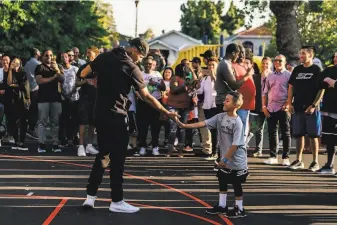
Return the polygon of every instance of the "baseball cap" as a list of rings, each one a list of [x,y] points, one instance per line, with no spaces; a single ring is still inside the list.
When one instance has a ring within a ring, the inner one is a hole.
[[[209,49],[209,50],[206,51],[202,54],[200,54],[201,57],[208,58],[215,57],[216,56],[214,51],[213,53],[213,51]]]
[[[146,56],[147,55],[149,51],[149,47],[148,43],[144,40],[140,38],[135,38],[129,41],[129,43],[130,45],[135,47],[143,56]]]
[[[199,57],[195,57],[189,62],[198,63],[200,64],[201,63],[201,59]]]

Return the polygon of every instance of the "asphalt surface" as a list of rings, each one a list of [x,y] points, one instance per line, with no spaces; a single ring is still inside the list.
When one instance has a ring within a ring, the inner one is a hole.
[[[183,158],[174,157],[166,158],[163,154],[158,157],[128,157],[126,163],[124,186],[125,192],[125,199],[130,203],[141,207],[141,211],[135,214],[121,214],[109,212],[109,176],[107,171],[98,193],[99,198],[94,210],[83,210],[81,206],[86,196],[85,189],[93,160],[92,156],[81,158],[76,156],[76,149],[64,149],[63,153],[48,153],[41,155],[36,153],[36,145],[30,143],[30,152],[21,152],[4,147],[0,148],[0,224],[9,225],[72,225],[76,224],[87,225],[104,225],[108,224],[127,225],[145,225],[211,224],[262,225],[266,224],[279,225],[291,224],[300,225],[337,224],[337,200],[336,196],[337,178],[329,175],[319,175],[305,170],[301,171],[290,171],[281,166],[269,166],[262,163],[265,158],[249,158],[249,165],[250,175],[244,187],[244,205],[249,215],[245,218],[229,220],[223,217],[205,214],[205,208],[217,204],[218,200],[217,182],[215,174],[212,170],[213,162],[189,153]],[[229,206],[234,205],[233,190],[230,190],[228,201]],[[311,163],[311,155],[305,154],[305,168]],[[319,161],[321,165],[325,162],[326,156],[320,154]],[[161,153],[165,153],[167,149],[161,149]],[[295,159],[293,154],[290,159]]]

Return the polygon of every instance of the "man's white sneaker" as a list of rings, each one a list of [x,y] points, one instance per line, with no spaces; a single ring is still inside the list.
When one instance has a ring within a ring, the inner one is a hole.
[[[133,206],[129,204],[124,201],[119,201],[121,202],[111,202],[109,209],[109,211],[113,212],[130,213],[135,213],[139,211],[140,209],[137,207]]]
[[[143,147],[141,147],[139,153],[140,156],[142,156],[146,155],[146,149]]]
[[[269,159],[263,162],[268,165],[273,165],[278,164],[278,159],[276,158],[267,158]]]
[[[98,197],[94,196],[87,195],[87,198],[83,204],[83,207],[88,208],[94,208],[94,205],[95,201],[97,198]]]
[[[78,148],[77,154],[79,157],[83,157],[87,155],[86,154],[85,149],[83,145],[80,145]]]
[[[158,156],[160,154],[159,151],[159,147],[155,147],[154,149],[153,147],[152,153],[154,156]]]
[[[127,150],[132,150],[133,149],[130,145],[129,143],[128,146]]]
[[[283,159],[282,165],[285,166],[290,166],[290,162],[289,159]]]
[[[86,147],[86,153],[91,153],[89,154],[95,155],[99,153],[100,152],[96,150],[92,145],[93,144],[88,144]]]

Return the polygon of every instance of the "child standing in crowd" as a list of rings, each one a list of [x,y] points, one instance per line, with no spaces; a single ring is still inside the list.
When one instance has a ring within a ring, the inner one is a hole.
[[[219,204],[211,208],[206,210],[206,213],[211,214],[223,214],[230,218],[246,217],[245,209],[243,207],[243,197],[242,182],[244,184],[248,175],[247,158],[247,152],[245,146],[243,124],[241,120],[238,116],[237,111],[243,103],[243,99],[241,94],[236,92],[230,92],[226,97],[223,108],[224,112],[216,115],[211,118],[201,122],[190,124],[179,123],[180,128],[189,129],[205,127],[209,129],[216,129],[218,133],[218,138],[220,150],[220,155],[221,159],[218,165],[219,170],[217,171],[217,175],[219,183]],[[228,184],[232,184],[235,195],[235,205],[233,209],[229,211],[227,205],[227,198]]]

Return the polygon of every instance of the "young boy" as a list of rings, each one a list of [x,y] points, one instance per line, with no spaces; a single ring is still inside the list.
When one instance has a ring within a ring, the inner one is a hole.
[[[224,112],[217,115],[207,120],[201,122],[190,124],[183,124],[178,122],[181,128],[189,129],[206,127],[209,129],[217,129],[217,130],[221,159],[218,165],[219,170],[218,170],[217,175],[219,183],[219,188],[220,192],[219,197],[219,204],[212,208],[206,210],[206,213],[211,214],[223,214],[230,218],[246,217],[245,209],[243,207],[243,192],[241,184],[245,182],[248,175],[247,158],[247,152],[245,146],[243,124],[241,120],[238,116],[237,111],[241,106],[243,102],[243,98],[241,94],[236,92],[232,92],[226,95],[223,108]],[[232,183],[235,195],[235,205],[233,209],[229,211],[226,204],[228,185]]]

